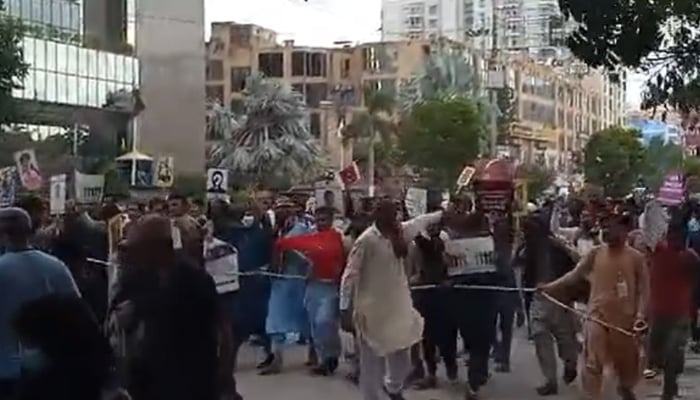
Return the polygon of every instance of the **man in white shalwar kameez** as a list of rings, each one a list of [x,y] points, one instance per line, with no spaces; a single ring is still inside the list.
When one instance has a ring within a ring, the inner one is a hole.
[[[409,242],[420,232],[441,220],[442,212],[424,215],[402,223],[397,222],[397,206],[390,200],[379,201],[375,211],[375,223],[357,239],[350,253],[347,266],[344,272],[340,292],[340,308],[345,327],[352,326],[356,333],[360,349],[360,386],[364,400],[381,400],[386,394],[392,400],[403,400],[402,389],[411,368],[410,348],[422,339],[423,319],[413,307],[410,289],[403,262]]]

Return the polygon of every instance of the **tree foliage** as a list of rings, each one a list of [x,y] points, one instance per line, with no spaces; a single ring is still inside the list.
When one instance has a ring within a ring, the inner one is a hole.
[[[556,173],[554,170],[550,169],[543,165],[537,164],[530,164],[528,165],[522,165],[522,171],[518,173],[525,178],[527,187],[528,199],[530,201],[537,199],[542,193],[553,185],[556,177]]]
[[[391,160],[393,156],[397,126],[393,116],[397,100],[393,92],[388,90],[377,90],[371,87],[365,87],[364,92],[365,108],[354,111],[349,122],[341,131],[342,138],[344,145],[353,144],[355,160],[363,164],[368,160],[371,151],[375,151],[375,161],[379,169],[392,170]]]
[[[660,136],[651,139],[645,149],[645,167],[643,173],[644,182],[647,187],[653,190],[657,190],[662,183],[667,173],[673,170],[677,170],[681,168],[683,163],[683,151],[682,147],[673,143],[667,142]]]
[[[241,113],[235,114],[232,123],[233,128],[220,143],[214,146],[209,153],[209,161],[210,165],[231,170],[238,178],[255,182],[266,182],[282,177],[299,178],[317,163],[319,151],[316,141],[310,131],[310,122],[308,109],[301,95],[295,92],[287,85],[264,79],[260,76],[254,76],[249,79]]]
[[[24,28],[19,20],[3,13],[4,7],[3,0],[0,0],[0,124],[4,124],[12,120],[12,116],[15,110],[12,95],[13,90],[22,88],[22,83],[28,71],[28,64],[24,63],[23,50],[21,44],[23,36]]]
[[[626,195],[634,185],[645,168],[645,150],[639,139],[641,134],[636,130],[617,127],[612,127],[594,134],[586,145],[585,152],[584,170],[587,182],[602,187],[606,195],[615,197]]]
[[[464,49],[446,44],[439,44],[432,49],[425,62],[415,76],[402,82],[399,89],[399,105],[404,113],[410,112],[413,107],[425,100],[446,97],[460,97],[465,96],[480,100],[480,106],[487,104],[482,98],[481,85],[479,77],[465,57]]]
[[[399,136],[399,149],[405,162],[420,169],[422,173],[431,178],[436,183],[446,187],[454,184],[462,168],[478,157],[480,140],[487,134],[485,124],[474,101],[462,97],[427,100],[415,106],[402,125],[402,130]]]
[[[648,108],[666,104],[685,110],[699,106],[700,82],[699,78],[700,66],[700,3],[695,0],[558,0],[565,17],[572,19],[578,26],[567,41],[573,53],[590,66],[614,68],[621,66],[641,69],[650,76],[644,96],[643,106]]]

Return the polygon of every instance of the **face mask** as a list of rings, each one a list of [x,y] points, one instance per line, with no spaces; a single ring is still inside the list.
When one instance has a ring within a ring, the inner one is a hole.
[[[248,227],[252,226],[255,220],[255,218],[254,217],[250,215],[245,215],[242,220],[242,224],[247,227]]]
[[[22,370],[29,372],[34,372],[39,371],[43,369],[47,366],[48,360],[46,356],[40,349],[36,348],[23,348],[21,352],[21,366]]]

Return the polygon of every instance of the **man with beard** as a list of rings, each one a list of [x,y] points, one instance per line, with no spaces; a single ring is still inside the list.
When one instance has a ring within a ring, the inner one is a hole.
[[[341,320],[344,330],[356,332],[360,350],[360,386],[364,400],[379,400],[386,394],[392,400],[403,400],[403,387],[410,370],[410,347],[422,340],[423,320],[413,306],[403,261],[407,254],[407,243],[428,226],[440,221],[442,212],[424,215],[402,223],[398,222],[398,208],[391,199],[381,199],[375,207],[374,216],[375,223],[357,239],[350,253],[340,288],[340,300]]]

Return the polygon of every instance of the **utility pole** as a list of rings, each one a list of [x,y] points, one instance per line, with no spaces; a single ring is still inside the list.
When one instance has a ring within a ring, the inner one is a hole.
[[[503,87],[504,83],[504,72],[499,70],[498,61],[498,11],[498,0],[492,0],[491,42],[491,50],[489,58],[488,78],[489,98],[491,106],[490,121],[490,153],[492,157],[497,157],[498,124],[498,117],[497,90]]]

